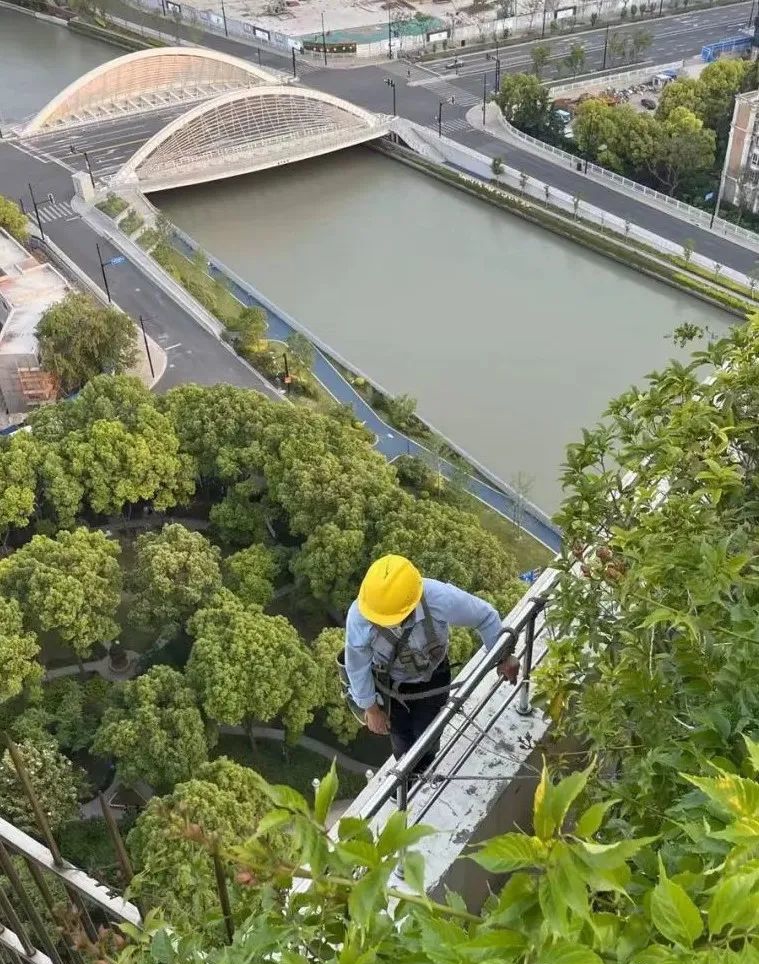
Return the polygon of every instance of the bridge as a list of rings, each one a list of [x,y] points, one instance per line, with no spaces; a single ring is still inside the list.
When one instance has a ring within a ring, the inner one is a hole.
[[[96,177],[112,188],[132,188],[147,192],[170,189],[262,170],[361,144],[389,133],[388,120],[332,95],[294,84],[291,78],[224,53],[203,48],[156,48],[123,55],[90,71],[64,89],[27,123],[19,136],[31,153],[51,156],[69,166],[82,166],[83,161]]]

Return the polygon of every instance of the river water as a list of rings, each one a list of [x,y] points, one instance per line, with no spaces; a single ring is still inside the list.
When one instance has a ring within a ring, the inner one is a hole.
[[[676,325],[692,320],[722,331],[730,318],[701,303],[368,150],[356,149],[297,165],[170,193],[153,198],[172,220],[346,358],[391,392],[417,396],[420,414],[507,482],[521,472],[535,477],[529,497],[550,512],[561,496],[557,479],[565,445],[601,415],[609,399],[666,361],[674,349],[666,337]],[[27,116],[78,75],[119,53],[111,48],[17,13],[0,10],[0,111],[6,119]]]

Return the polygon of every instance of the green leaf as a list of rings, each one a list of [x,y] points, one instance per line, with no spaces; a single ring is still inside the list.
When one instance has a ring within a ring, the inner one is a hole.
[[[337,792],[338,786],[338,780],[336,770],[336,764],[334,759],[329,771],[321,780],[315,794],[314,813],[315,819],[320,823],[324,824]]]
[[[639,915],[629,919],[625,924],[619,937],[617,948],[617,956],[620,964],[625,964],[634,953],[644,948],[649,942],[652,931],[650,923]]]
[[[533,828],[536,836],[541,840],[548,840],[553,836],[556,826],[552,814],[552,795],[553,787],[550,780],[547,766],[544,760],[541,778],[535,793],[533,807]]]
[[[576,865],[569,847],[564,841],[558,840],[554,846],[546,874],[546,878],[549,882],[554,893],[561,895],[563,901],[577,916],[583,919],[588,919],[588,899],[586,882],[582,874]]]
[[[292,820],[292,814],[289,810],[275,809],[265,814],[258,823],[257,834],[264,834],[285,824]]]
[[[404,879],[408,886],[418,894],[425,894],[424,878],[425,874],[425,864],[424,857],[420,853],[411,851],[406,853],[403,862]]]
[[[486,842],[476,854],[471,855],[472,859],[487,870],[498,873],[504,873],[522,869],[544,866],[547,855],[546,846],[535,837],[531,837],[520,833],[512,832],[494,838]]]
[[[759,775],[759,743],[752,740],[744,734],[743,737],[748,755],[748,761],[754,773]]]
[[[363,929],[368,929],[376,913],[386,905],[385,889],[389,875],[393,868],[389,865],[383,865],[368,872],[352,889],[348,901],[348,908],[351,919]]]
[[[537,964],[603,964],[602,959],[590,948],[562,940],[555,943],[551,948],[540,951],[537,960]]]
[[[586,839],[592,837],[600,828],[604,817],[608,810],[618,802],[618,798],[612,800],[596,803],[587,808],[580,816],[575,826],[574,831],[575,835],[581,838]]]
[[[540,908],[549,932],[564,937],[569,937],[570,933],[568,917],[568,907],[562,891],[555,881],[549,875],[545,875],[540,878],[538,885],[538,892]]]
[[[697,777],[683,774],[684,778],[697,787],[711,800],[725,810],[738,817],[753,817],[759,813],[759,785],[756,781],[743,778],[732,774],[722,773],[716,778]]]
[[[380,862],[380,858],[377,849],[374,845],[363,840],[350,840],[337,844],[335,849],[338,856],[345,861],[355,867],[364,866],[371,868],[378,866]]]
[[[622,922],[621,918],[616,914],[605,912],[598,912],[590,914],[589,921],[594,933],[594,948],[603,953],[609,953],[617,949]]]
[[[286,785],[267,785],[266,781],[262,781],[265,788],[265,792],[277,807],[299,813],[305,815],[309,815],[309,809],[305,798],[291,787]]]
[[[396,811],[389,817],[377,842],[378,853],[383,857],[396,853],[404,848],[412,845],[422,839],[435,833],[434,829],[426,825],[406,826],[407,812],[403,811]]]
[[[657,945],[644,949],[632,958],[630,964],[675,964],[675,962],[682,962],[681,956],[670,949],[659,945]]]
[[[176,955],[169,936],[165,930],[159,930],[152,939],[150,950],[152,958],[160,964],[170,964],[175,959]]]
[[[602,870],[614,869],[624,864],[641,849],[657,839],[655,836],[635,839],[626,839],[614,844],[600,844],[583,840],[579,843],[575,852],[592,868]]]
[[[523,935],[515,931],[503,928],[481,932],[466,942],[460,949],[463,955],[469,957],[471,951],[491,950],[498,953],[493,956],[498,960],[512,960],[526,949],[526,940]],[[479,960],[480,955],[476,955]]]
[[[557,784],[551,787],[550,792],[551,819],[556,829],[561,830],[568,811],[572,804],[584,789],[594,764],[582,771],[574,772],[563,779]]]
[[[728,924],[743,928],[751,925],[755,919],[757,901],[749,897],[759,877],[759,870],[752,873],[740,874],[722,881],[718,884],[713,893],[708,907],[708,923],[710,935],[718,935]]]
[[[343,841],[357,838],[373,844],[371,831],[366,821],[356,817],[348,816],[340,819],[338,826],[338,839]]]
[[[687,947],[692,947],[694,942],[703,933],[703,923],[698,909],[684,889],[667,878],[663,863],[659,856],[659,880],[652,893],[650,910],[652,922],[656,928],[668,941]]]

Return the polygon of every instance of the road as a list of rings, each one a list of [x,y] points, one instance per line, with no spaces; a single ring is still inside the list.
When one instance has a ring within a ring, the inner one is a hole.
[[[257,389],[272,397],[280,397],[236,355],[164,293],[162,289],[127,260],[124,264],[106,269],[113,300],[134,318],[143,316],[148,334],[168,353],[167,368],[157,387],[161,391],[188,381],[208,385],[223,382]],[[32,157],[8,144],[0,144],[0,191],[9,197],[23,198],[29,209],[28,182],[32,182],[39,201],[43,231],[102,288],[103,284],[96,246],[99,242],[104,261],[121,253],[98,236],[71,210],[72,184],[69,172],[57,164]],[[53,194],[53,201],[46,200],[48,194]]]

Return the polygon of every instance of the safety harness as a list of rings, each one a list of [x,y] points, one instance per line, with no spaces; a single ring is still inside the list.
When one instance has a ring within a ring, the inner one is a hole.
[[[454,683],[414,693],[400,693],[398,687],[403,684],[392,679],[392,670],[396,665],[409,673],[420,675],[439,665],[446,651],[446,644],[440,638],[426,601],[423,596],[421,601],[425,639],[425,647],[421,650],[411,648],[409,641],[417,623],[411,623],[398,636],[385,627],[375,626],[376,633],[386,645],[375,647],[375,659],[372,669],[376,689],[384,696],[396,700],[405,707],[407,702],[423,699],[448,692],[458,684]],[[353,713],[363,724],[365,711],[357,706],[350,696],[350,684],[345,664],[345,651],[341,650],[336,659],[344,697]]]

